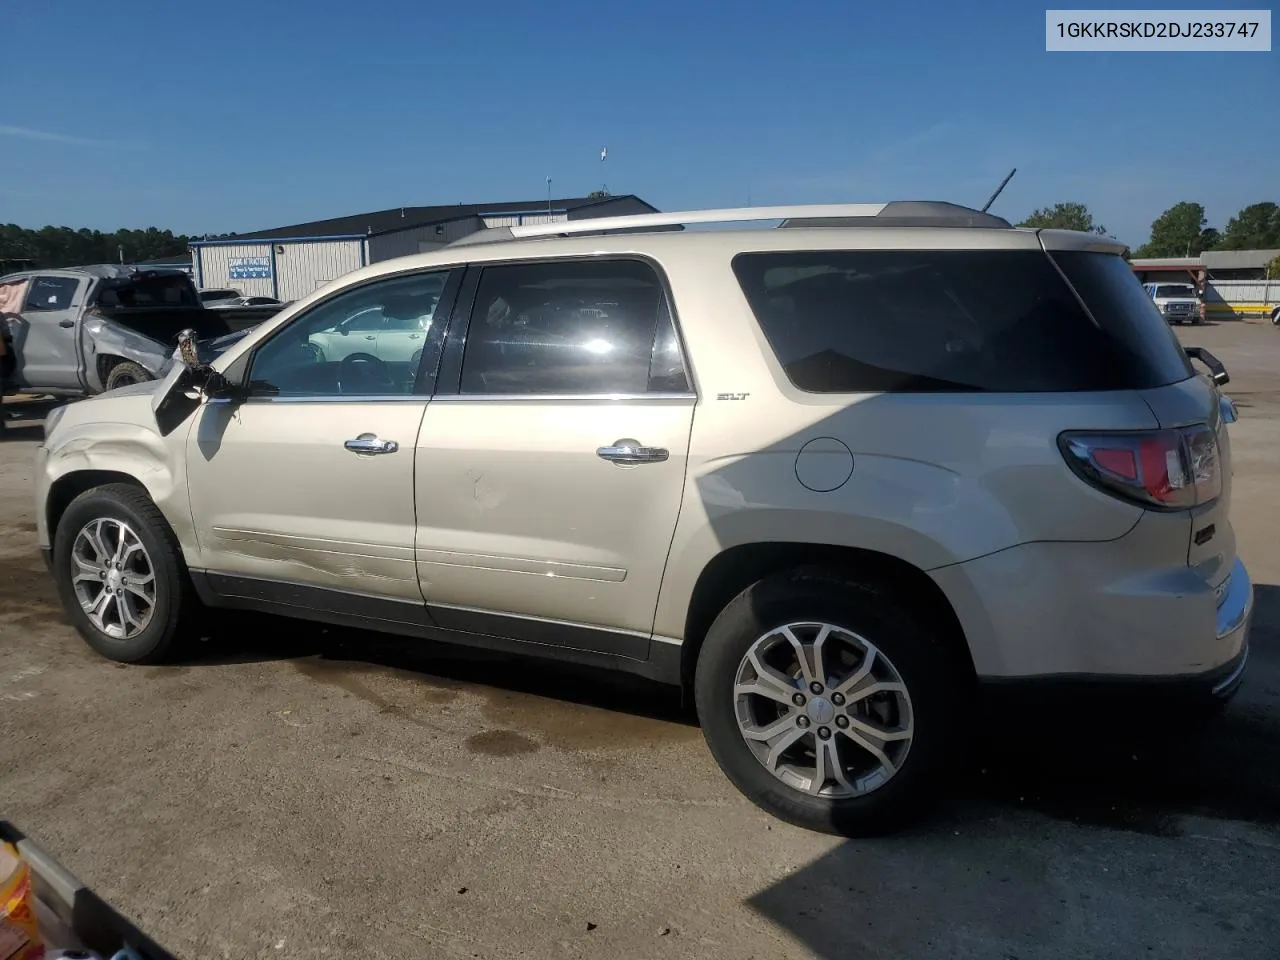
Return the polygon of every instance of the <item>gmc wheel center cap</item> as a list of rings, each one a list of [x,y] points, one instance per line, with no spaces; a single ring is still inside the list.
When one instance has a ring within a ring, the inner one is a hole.
[[[807,714],[814,723],[827,724],[833,720],[835,715],[835,708],[830,701],[822,697],[816,697],[808,701],[807,708]]]

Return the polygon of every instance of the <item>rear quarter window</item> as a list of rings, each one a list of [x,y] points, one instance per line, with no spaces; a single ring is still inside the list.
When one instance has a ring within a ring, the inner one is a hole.
[[[774,353],[793,386],[814,393],[887,392],[1060,392],[1150,388],[1187,378],[1191,369],[1166,324],[1121,257],[1101,254],[1065,254],[1062,272],[1078,274],[1082,288],[1079,299],[1050,259],[1041,251],[819,251],[742,253],[733,260],[734,272]]]

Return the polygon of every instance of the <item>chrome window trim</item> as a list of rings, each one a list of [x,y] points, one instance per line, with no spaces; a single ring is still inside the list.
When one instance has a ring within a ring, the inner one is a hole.
[[[242,401],[247,404],[276,403],[328,403],[379,402],[383,403],[394,402],[404,403],[413,402],[425,404],[432,398],[425,394],[394,394],[392,395],[316,395],[272,397],[268,396],[251,396]],[[230,402],[228,401],[210,401],[214,402]]]
[[[251,396],[240,402],[247,404],[286,403],[397,402],[439,403],[504,402],[627,402],[646,401],[669,402],[696,402],[698,395],[690,393],[637,393],[637,394],[481,394],[458,395],[448,394],[432,396],[420,394],[368,395],[319,395],[274,397],[266,396]],[[205,403],[212,405],[233,403],[230,398],[210,398]]]
[[[679,401],[697,401],[697,395],[692,393],[635,393],[613,394],[447,394],[431,397],[433,403],[506,402],[615,402],[622,401],[629,402],[649,400],[666,402]]]

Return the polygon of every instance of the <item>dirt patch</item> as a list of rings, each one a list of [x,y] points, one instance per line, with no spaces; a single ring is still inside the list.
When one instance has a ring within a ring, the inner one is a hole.
[[[497,726],[535,731],[545,744],[569,751],[606,750],[632,750],[665,743],[694,740],[702,735],[696,727],[632,713],[619,712],[592,705],[551,699],[519,692],[490,687],[477,687],[475,692],[486,700],[482,711],[486,719]]]
[[[534,752],[541,748],[537,742],[514,731],[506,730],[493,730],[470,736],[465,742],[465,746],[474,753],[497,757],[505,757]]]
[[[0,617],[8,624],[42,621],[66,624],[52,579],[42,564],[34,566],[30,557],[0,558]]]
[[[372,664],[327,659],[323,657],[306,657],[290,661],[294,669],[306,678],[329,685],[376,706],[380,713],[403,719],[420,726],[431,726],[414,712],[422,706],[437,706],[449,703],[458,696],[458,691],[449,688],[430,685],[422,676]],[[404,703],[395,702],[373,688],[368,679],[394,677],[411,679],[415,686],[412,699]]]

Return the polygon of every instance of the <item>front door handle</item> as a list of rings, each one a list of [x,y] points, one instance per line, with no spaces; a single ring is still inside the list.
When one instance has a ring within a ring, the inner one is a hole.
[[[394,453],[398,451],[398,443],[393,440],[383,440],[370,433],[365,433],[356,438],[345,441],[344,446],[347,450],[359,454],[373,455]]]
[[[64,319],[59,322],[59,326],[62,328],[70,328],[74,326],[74,320],[68,319]]]
[[[669,452],[666,448],[642,446],[637,440],[625,438],[616,441],[611,445],[598,448],[596,454],[601,458],[620,465],[630,465],[663,462],[669,458]]]
[[[365,338],[367,340],[374,340],[376,339],[376,335],[366,335]]]

